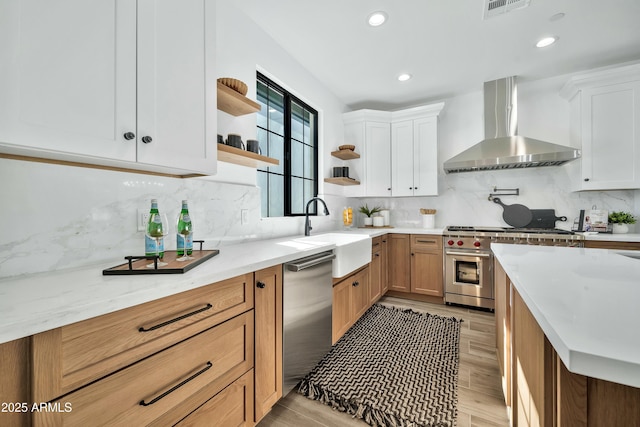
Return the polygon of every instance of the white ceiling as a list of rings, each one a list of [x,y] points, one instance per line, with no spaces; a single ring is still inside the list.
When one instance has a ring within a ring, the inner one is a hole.
[[[520,82],[640,59],[640,0],[532,0],[528,7],[483,20],[484,0],[233,0],[233,4],[249,16],[345,103],[352,108],[395,109],[482,89],[482,82],[516,74]],[[383,10],[390,16],[386,24],[376,28],[369,27],[366,22],[369,12]],[[536,40],[546,35],[559,35],[559,42],[549,47],[541,49],[535,47]],[[412,74],[414,78],[406,82],[398,82],[396,76],[404,72]],[[554,21],[549,19],[557,13],[565,13],[564,18]]]

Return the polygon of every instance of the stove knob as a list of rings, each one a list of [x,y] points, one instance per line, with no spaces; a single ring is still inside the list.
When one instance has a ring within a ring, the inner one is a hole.
[[[475,247],[479,247],[481,246],[481,242],[479,241],[475,241],[474,244]]]
[[[462,246],[463,245],[463,241],[462,240],[458,240],[457,243],[458,246]]]
[[[448,240],[447,243],[450,247],[451,246],[454,244],[454,241],[452,240]]]

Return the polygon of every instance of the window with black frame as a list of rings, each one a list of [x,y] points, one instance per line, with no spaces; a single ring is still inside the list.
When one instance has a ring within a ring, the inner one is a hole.
[[[305,215],[305,202],[316,196],[318,188],[317,177],[318,139],[317,128],[318,112],[261,74],[257,72],[257,101],[262,106],[257,118],[257,136],[262,154],[279,160],[280,165],[258,168],[257,179],[261,192],[261,209],[263,217],[276,217]],[[310,213],[315,215],[317,211],[315,202],[310,207]]]

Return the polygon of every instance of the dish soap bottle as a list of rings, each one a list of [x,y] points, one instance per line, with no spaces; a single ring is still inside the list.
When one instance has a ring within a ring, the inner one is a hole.
[[[191,255],[193,252],[193,228],[190,216],[188,210],[188,205],[187,200],[182,200],[182,207],[179,215],[177,227],[177,255],[181,256],[185,256],[185,248],[186,250],[186,255]]]
[[[150,236],[162,235],[162,223],[159,212],[157,199],[151,199],[151,205],[148,223],[147,224],[147,229],[145,235],[145,256],[152,256],[158,254],[160,258],[164,258],[164,239],[162,238],[157,240]]]

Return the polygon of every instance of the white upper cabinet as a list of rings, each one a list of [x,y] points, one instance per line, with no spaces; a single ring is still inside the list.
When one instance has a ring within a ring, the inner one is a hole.
[[[391,195],[391,165],[389,161],[390,155],[390,123],[369,122],[365,124],[366,143],[365,164],[366,172],[364,185],[366,189],[366,195],[373,197],[382,197]]]
[[[361,110],[344,114],[346,143],[362,147],[362,161],[357,170],[360,174],[363,190],[354,189],[346,195],[355,197],[416,196],[438,195],[438,137],[437,130],[438,116],[445,103],[429,105],[391,112],[368,110]]]
[[[215,40],[215,6],[202,0],[95,0],[16,0],[0,2],[0,93],[0,151],[4,153],[176,174],[200,173],[211,174],[216,172],[216,115]]]
[[[570,101],[572,118],[571,128],[572,144],[582,147],[582,159],[569,163],[574,171],[575,190],[595,190],[636,189],[640,188],[640,65],[632,65],[573,77],[564,87],[561,94]]]
[[[436,104],[399,111],[393,113],[392,134],[392,192],[392,196],[430,196],[438,194],[438,133],[437,129],[438,121],[438,115],[444,106],[443,102]]]
[[[391,113],[372,110],[360,110],[343,114],[345,134],[345,144],[356,144],[356,151],[360,152],[362,158],[348,162],[351,177],[359,178],[362,185],[345,187],[345,195],[353,197],[386,197],[391,195],[391,165],[390,161],[391,151],[391,134],[390,129]]]

